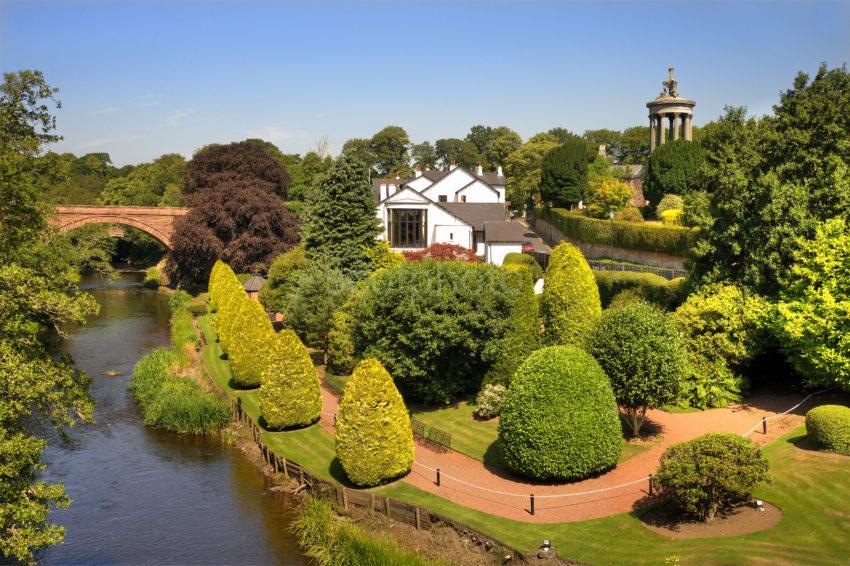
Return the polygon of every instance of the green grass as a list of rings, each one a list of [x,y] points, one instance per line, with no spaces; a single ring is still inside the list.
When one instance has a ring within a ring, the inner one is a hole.
[[[452,436],[451,447],[455,450],[489,465],[506,468],[498,440],[497,419],[484,421],[473,418],[474,406],[468,403],[462,402],[454,406],[443,408],[413,411],[412,416],[430,426],[449,432]],[[624,442],[621,454],[620,463],[650,448],[654,443],[636,442]]]
[[[551,539],[562,555],[578,561],[595,564],[663,564],[667,557],[678,556],[683,564],[846,564],[850,549],[847,534],[850,530],[850,458],[833,457],[798,449],[794,444],[805,438],[803,427],[766,447],[765,453],[771,464],[773,484],[759,488],[755,495],[780,507],[785,515],[777,526],[759,533],[735,537],[684,540],[673,540],[662,537],[646,529],[633,513],[576,523],[530,524],[492,516],[457,505],[403,483],[397,483],[378,489],[381,493],[424,506],[455,519],[520,549],[535,549],[545,537]]]
[[[494,516],[458,505],[403,482],[396,482],[372,490],[445,515],[517,548],[529,551],[538,547],[544,538],[550,538],[562,556],[590,564],[664,564],[666,558],[678,556],[681,564],[846,564],[850,549],[847,534],[850,528],[850,458],[827,455],[799,449],[794,445],[804,438],[805,432],[803,427],[769,445],[763,450],[771,465],[773,484],[759,488],[755,495],[780,507],[784,514],[783,521],[767,531],[736,537],[682,540],[666,539],[645,528],[633,513],[574,523],[530,524]],[[301,464],[310,472],[322,478],[340,480],[332,436],[322,428],[315,426],[292,432],[263,433],[264,440],[272,449]],[[235,391],[228,389],[229,372],[226,362],[222,361],[207,316],[200,319],[209,345],[204,352],[210,374],[231,394],[242,397],[247,410],[256,412],[256,404],[251,402],[255,392]],[[428,419],[436,412],[430,410]]]
[[[346,383],[350,376],[339,376],[328,373],[326,373],[324,377],[327,386],[332,390],[338,394],[341,394],[344,388]]]

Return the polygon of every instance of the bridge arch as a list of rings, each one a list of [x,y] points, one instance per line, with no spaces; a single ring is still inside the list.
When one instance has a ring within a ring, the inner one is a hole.
[[[66,232],[88,224],[99,223],[118,224],[136,228],[146,233],[154,238],[162,244],[167,250],[171,249],[170,237],[151,225],[132,218],[121,216],[105,216],[98,215],[85,218],[76,219],[66,224],[58,226],[61,231]]]
[[[72,205],[57,205],[55,214],[50,219],[50,224],[65,232],[84,225],[95,223],[117,224],[136,228],[150,235],[162,244],[166,249],[170,250],[175,221],[189,212],[189,208],[167,207],[73,205]]]

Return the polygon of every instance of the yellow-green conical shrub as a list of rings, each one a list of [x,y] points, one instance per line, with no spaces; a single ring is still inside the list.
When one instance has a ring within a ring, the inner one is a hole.
[[[406,473],[411,469],[414,455],[413,439],[410,419],[403,400],[390,375],[377,359],[367,358],[359,363],[347,383],[340,401],[336,424],[336,452],[342,466],[350,480],[357,485],[371,486]]]
[[[542,298],[542,310],[545,327],[545,339],[548,344],[581,346],[586,338],[600,320],[602,311],[599,293],[593,273],[580,250],[569,243],[560,242],[553,251],[545,276]]]
[[[209,279],[208,286],[210,309],[212,311],[217,311],[221,294],[222,273],[225,265],[221,260],[217,260],[214,264],[211,271]]]
[[[268,362],[262,372],[262,382],[259,394],[259,407],[268,428],[274,430],[307,425],[317,420],[321,414],[322,402],[319,382],[314,365],[305,346],[293,331],[285,329],[272,339],[268,349]]]
[[[240,387],[246,388],[257,387],[261,385],[262,373],[268,362],[269,346],[275,336],[271,322],[262,306],[259,302],[245,298],[241,300],[230,332],[228,356],[234,384]]]

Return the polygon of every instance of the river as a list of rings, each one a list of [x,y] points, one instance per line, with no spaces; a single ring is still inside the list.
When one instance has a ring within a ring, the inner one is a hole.
[[[44,454],[46,480],[63,482],[73,502],[69,509],[53,511],[51,520],[66,527],[65,541],[46,550],[39,558],[48,564],[306,564],[288,530],[292,511],[284,496],[269,491],[267,481],[235,447],[203,438],[187,437],[146,428],[126,385],[135,362],[152,348],[169,343],[167,294],[140,288],[141,274],[125,274],[117,281],[107,283],[95,277],[86,278],[81,286],[90,291],[101,305],[101,312],[83,327],[73,330],[61,346],[94,379],[89,390],[96,403],[96,424],[80,426],[72,430],[73,445],[51,441]],[[110,378],[105,372],[114,369],[121,374]]]

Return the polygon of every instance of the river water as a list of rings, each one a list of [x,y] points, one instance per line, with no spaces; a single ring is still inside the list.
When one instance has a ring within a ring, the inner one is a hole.
[[[127,386],[134,363],[152,348],[169,343],[167,294],[140,288],[140,274],[125,274],[117,281],[107,283],[96,278],[85,279],[83,287],[90,291],[101,305],[101,313],[82,328],[73,330],[61,346],[93,379],[90,391],[96,403],[96,424],[73,428],[74,445],[51,442],[45,452],[46,480],[63,482],[73,502],[69,509],[54,511],[51,520],[66,527],[65,541],[46,550],[40,557],[45,564],[306,564],[288,530],[292,512],[284,496],[268,491],[267,481],[236,448],[207,439],[183,436],[145,428]],[[121,374],[111,378],[103,373],[114,369]]]

